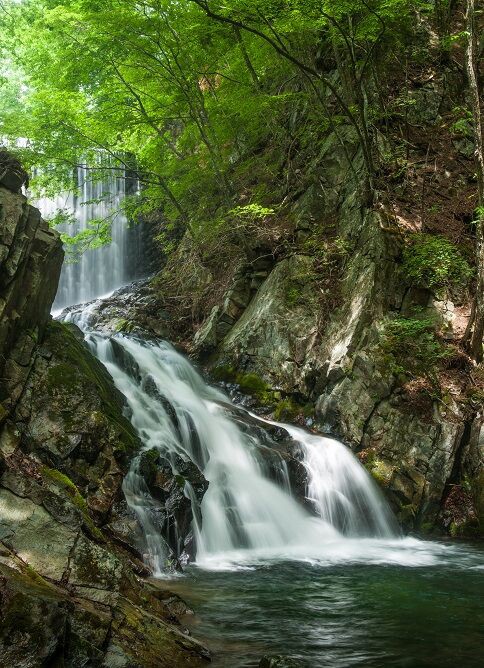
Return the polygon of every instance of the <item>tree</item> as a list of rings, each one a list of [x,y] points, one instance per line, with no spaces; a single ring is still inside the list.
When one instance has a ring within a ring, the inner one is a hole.
[[[477,66],[477,37],[475,0],[467,0],[467,11],[466,15],[467,29],[466,67],[468,79],[469,94],[474,123],[475,151],[478,188],[478,201],[476,227],[476,254],[477,276],[476,292],[467,334],[469,339],[469,350],[476,361],[481,362],[483,358],[484,318],[484,144],[482,118]]]
[[[289,5],[282,0],[268,3],[257,0],[232,0],[223,3],[210,0],[189,0],[202,9],[209,18],[255,36],[269,44],[277,54],[292,63],[310,81],[326,113],[328,105],[324,97],[326,88],[330,92],[344,116],[356,131],[360,144],[366,169],[366,181],[363,190],[367,199],[371,200],[373,196],[375,169],[375,162],[368,111],[368,98],[366,86],[367,69],[391,27],[397,36],[408,15],[409,3],[404,0],[394,0],[387,2],[359,0],[337,3],[320,0],[296,0]],[[336,55],[341,83],[349,82],[345,94],[329,74],[324,73],[316,64],[299,54],[289,37],[296,27],[303,27],[316,33],[327,32]],[[313,82],[323,85],[323,95],[319,94]],[[338,58],[340,46],[344,52],[344,58]]]

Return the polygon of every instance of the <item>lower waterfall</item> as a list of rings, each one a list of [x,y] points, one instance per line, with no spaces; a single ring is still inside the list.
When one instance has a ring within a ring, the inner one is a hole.
[[[143,530],[145,559],[155,574],[160,575],[165,571],[169,549],[156,521],[159,503],[152,498],[140,470],[141,453],[156,449],[170,462],[175,476],[177,458],[195,464],[208,482],[208,488],[200,504],[189,483],[185,482],[184,494],[191,501],[197,564],[210,568],[220,568],[274,559],[384,560],[381,550],[391,550],[398,545],[400,550],[408,539],[401,539],[393,516],[385,500],[368,474],[349,449],[334,439],[309,433],[295,426],[263,421],[283,428],[297,445],[308,476],[306,507],[292,494],[282,458],[278,477],[269,473],[263,453],[265,446],[253,433],[245,433],[231,415],[231,410],[237,410],[223,392],[206,384],[191,364],[168,343],[146,341],[124,335],[109,338],[89,331],[85,337],[91,350],[110,372],[117,387],[126,398],[131,420],[143,443],[143,450],[134,460],[124,483],[124,490],[128,504],[135,513]]]

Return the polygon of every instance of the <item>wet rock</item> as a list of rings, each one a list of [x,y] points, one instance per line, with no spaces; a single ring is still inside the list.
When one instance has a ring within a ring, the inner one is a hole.
[[[16,167],[5,172],[0,152],[0,665],[27,668],[48,665],[75,668],[82,666],[160,666],[168,668],[204,665],[209,659],[208,651],[183,633],[167,597],[166,603],[140,578],[149,574],[140,562],[132,520],[123,502],[122,483],[131,461],[141,445],[125,415],[125,403],[104,367],[90,354],[77,327],[51,322],[50,314],[63,256],[59,235],[51,231],[18,190],[26,178]]]
[[[306,493],[307,489],[308,474],[303,462],[303,456],[298,443],[294,441],[285,429],[276,425],[272,425],[250,414],[245,409],[227,403],[224,407],[238,425],[242,432],[252,437],[252,444],[256,445],[266,471],[267,476],[283,487],[289,484],[293,494],[298,500],[307,505]]]
[[[164,308],[162,300],[157,291],[152,287],[150,279],[144,279],[118,289],[109,297],[93,301],[87,305],[67,307],[62,313],[60,318],[69,322],[82,325],[83,329],[89,328],[105,334],[128,333],[150,338],[151,337],[167,338],[169,334],[169,316]]]

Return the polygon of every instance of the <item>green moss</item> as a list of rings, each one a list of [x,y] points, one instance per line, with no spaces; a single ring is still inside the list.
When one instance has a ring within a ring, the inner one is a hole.
[[[5,420],[8,415],[8,412],[3,405],[3,404],[0,403],[0,424]]]
[[[304,301],[303,297],[303,293],[302,289],[298,286],[292,286],[289,287],[286,291],[285,296],[285,301],[286,305],[290,307],[299,304]]]
[[[236,376],[236,381],[242,392],[258,397],[262,395],[270,389],[266,383],[255,373],[238,373]]]
[[[185,478],[182,475],[178,474],[176,475],[175,476],[175,480],[178,486],[181,490],[184,490],[186,482]]]
[[[96,527],[90,515],[88,506],[86,501],[79,491],[77,487],[69,477],[56,469],[52,469],[45,466],[40,470],[43,476],[56,483],[56,485],[64,489],[74,506],[80,511],[84,523],[91,534],[97,539],[101,541],[105,540],[100,528]]]
[[[221,382],[235,382],[237,374],[235,368],[231,365],[218,365],[212,370],[211,374],[214,380]]]
[[[425,522],[420,525],[419,529],[420,533],[425,534],[423,535],[428,535],[432,534],[436,532],[436,529],[434,524],[430,522]]]
[[[297,415],[301,413],[301,407],[294,401],[288,397],[280,401],[279,401],[274,411],[274,416],[275,420],[279,421],[281,420],[286,421],[290,421],[295,419]]]
[[[26,562],[24,565],[24,571],[27,576],[34,582],[38,585],[48,587],[52,587],[52,585],[45,580],[35,569]]]
[[[154,481],[159,468],[159,451],[155,448],[143,452],[140,457],[140,472],[147,482]]]
[[[458,538],[476,538],[481,535],[479,523],[476,519],[471,519],[464,522],[460,523],[454,521],[450,523],[449,532],[451,537]]]
[[[72,391],[78,385],[79,381],[77,370],[67,363],[63,363],[49,368],[47,375],[46,388],[48,392],[51,396],[60,393]]]
[[[121,333],[128,333],[132,332],[135,327],[135,323],[126,319],[122,319],[117,320],[115,326],[115,331]]]
[[[398,518],[402,524],[406,524],[413,523],[417,513],[418,509],[416,505],[412,504],[402,505],[398,513]]]
[[[373,478],[380,486],[387,487],[390,482],[394,469],[392,466],[382,460],[378,459],[374,453],[373,453],[363,462],[365,467]]]
[[[254,397],[262,404],[270,406],[276,404],[280,399],[280,393],[276,391],[272,391],[269,385],[258,375],[252,372],[249,373],[237,372],[233,365],[218,365],[212,371],[212,377],[217,381],[237,384],[243,393]]]
[[[307,403],[303,408],[303,416],[306,418],[310,418],[314,417],[315,413],[315,408],[314,404],[310,403]]]
[[[122,415],[122,411],[113,392],[112,382],[102,366],[89,352],[68,325],[54,321],[49,326],[48,344],[62,362],[49,370],[47,377],[48,392],[57,395],[67,394],[74,391],[90,393],[94,385],[103,403],[103,413],[112,427],[116,430],[119,440],[119,449],[126,452],[132,452],[138,448],[138,442],[136,436],[128,420]]]

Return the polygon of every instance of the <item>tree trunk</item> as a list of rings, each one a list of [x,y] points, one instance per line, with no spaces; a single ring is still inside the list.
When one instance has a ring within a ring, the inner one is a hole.
[[[478,185],[478,203],[476,227],[476,250],[477,280],[474,313],[474,326],[470,342],[469,349],[471,354],[477,362],[481,362],[483,358],[484,316],[484,186],[484,146],[477,66],[477,35],[475,11],[475,0],[467,0],[467,27],[468,39],[466,53],[466,66],[474,125],[476,162]]]
[[[247,69],[256,88],[260,91],[261,87],[259,78],[253,66],[243,40],[240,30],[237,26],[233,26],[233,31],[241,52]]]

